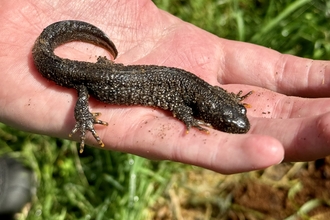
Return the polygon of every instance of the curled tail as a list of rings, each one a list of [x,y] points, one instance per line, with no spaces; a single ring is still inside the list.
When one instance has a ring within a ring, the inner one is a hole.
[[[60,21],[52,24],[45,28],[40,35],[36,41],[34,46],[33,53],[37,53],[39,46],[44,46],[45,49],[53,51],[56,47],[62,44],[72,41],[79,41],[88,42],[102,47],[109,51],[115,58],[118,53],[116,48],[114,44],[103,31],[98,28],[97,27],[86,22],[75,20],[63,20],[65,21]]]
[[[73,71],[66,70],[70,67],[73,69],[77,61],[72,61],[58,57],[54,53],[54,49],[58,46],[65,43],[73,41],[81,41],[90,43],[104,48],[111,53],[111,54],[115,59],[118,53],[118,52],[114,44],[102,30],[93,25],[82,21],[72,20],[64,20],[52,24],[45,28],[35,42],[32,52],[35,65],[40,73],[46,78],[56,82],[57,84],[68,87],[72,87],[72,81],[63,79],[63,74],[69,74]],[[72,64],[68,65],[69,61]]]

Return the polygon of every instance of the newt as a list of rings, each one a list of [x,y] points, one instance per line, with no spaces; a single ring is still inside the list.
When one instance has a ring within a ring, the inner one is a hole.
[[[202,131],[209,131],[204,127],[211,127],[217,130],[230,133],[245,133],[249,131],[250,124],[246,115],[247,111],[242,101],[253,92],[242,95],[242,90],[237,94],[229,92],[218,86],[212,86],[192,73],[179,68],[154,65],[126,65],[112,61],[104,57],[98,57],[96,63],[72,60],[59,57],[54,52],[55,48],[65,43],[73,41],[81,41],[91,43],[104,48],[110,52],[114,59],[118,56],[118,52],[115,45],[103,31],[91,24],[76,20],[64,20],[52,24],[45,28],[36,40],[32,50],[33,60],[38,71],[46,78],[61,86],[76,89],[78,93],[78,99],[75,106],[74,115],[76,123],[69,136],[80,131],[80,153],[84,150],[86,132],[90,131],[100,146],[105,146],[94,128],[94,124],[108,125],[108,123],[98,119],[99,113],[90,113],[88,99],[90,95],[101,102],[119,105],[136,105],[160,108],[172,112],[173,116],[184,123],[188,132],[190,128],[194,127]]]

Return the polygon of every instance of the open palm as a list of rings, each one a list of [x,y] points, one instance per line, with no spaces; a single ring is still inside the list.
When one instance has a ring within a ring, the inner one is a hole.
[[[2,26],[0,32],[0,121],[20,129],[63,138],[67,138],[75,123],[73,114],[73,110],[77,97],[75,90],[60,87],[42,77],[34,67],[31,52],[35,39],[47,25],[60,20],[73,19],[85,21],[97,26],[109,35],[119,51],[119,55],[115,62],[127,64],[151,64],[178,67],[191,72],[213,85],[220,85],[227,90],[236,93],[240,90],[255,92],[244,101],[249,104],[248,115],[252,129],[246,134],[230,134],[212,130],[209,135],[192,128],[187,135],[184,124],[171,116],[169,112],[147,107],[106,105],[91,98],[90,103],[93,112],[102,112],[101,119],[109,123],[109,127],[95,126],[107,149],[132,153],[153,159],[166,159],[196,165],[224,173],[231,173],[263,168],[280,162],[283,158],[287,161],[313,160],[330,154],[330,130],[328,126],[330,122],[330,98],[316,98],[330,96],[329,84],[330,62],[309,60],[282,54],[260,46],[227,40],[219,38],[156,8],[151,1],[145,0],[107,1],[87,1],[83,3],[65,0],[57,1],[18,0],[14,2],[6,1],[0,5],[0,22]],[[95,62],[97,56],[109,55],[106,51],[95,46],[77,42],[72,42],[57,49],[56,54],[66,58]],[[98,146],[88,133],[87,144]],[[73,137],[78,140],[78,136]]]

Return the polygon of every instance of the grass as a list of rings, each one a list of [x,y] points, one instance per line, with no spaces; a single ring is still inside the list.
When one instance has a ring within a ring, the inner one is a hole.
[[[34,170],[38,188],[36,197],[26,219],[115,219],[145,219],[148,214],[145,208],[152,204],[163,191],[170,176],[168,165],[169,162],[155,163],[137,156],[115,152],[87,148],[83,156],[78,155],[76,143],[65,140],[60,140],[40,135],[30,134],[15,130],[0,123],[1,154],[9,153],[13,157],[18,158]],[[171,169],[179,168],[175,165]]]
[[[137,156],[121,153],[88,148],[82,157],[78,153],[75,143],[68,141],[22,132],[0,124],[0,154],[9,154],[21,160],[35,171],[36,178],[37,192],[31,207],[29,211],[18,216],[18,219],[52,219],[56,220],[65,219],[71,220],[84,219],[149,219],[163,216],[168,216],[171,210],[167,204],[173,204],[177,212],[181,212],[177,203],[177,192],[183,190],[182,198],[191,199],[189,211],[194,214],[202,207],[209,219],[214,219],[215,207],[224,217],[229,206],[236,210],[239,205],[230,205],[230,194],[224,190],[233,185],[239,185],[248,174],[226,176],[210,174],[200,179],[208,171],[167,161],[153,162]],[[316,59],[330,59],[330,29],[328,23],[330,12],[330,3],[324,0],[272,0],[268,1],[224,0],[155,0],[154,2],[161,8],[220,37],[249,42],[269,47],[281,52]],[[203,195],[204,191],[210,192],[209,197]],[[176,216],[184,216],[185,213],[177,214]],[[259,176],[253,180],[258,181]],[[217,204],[216,206],[207,204]]]
[[[330,59],[330,31],[327,24],[329,18],[330,2],[323,0],[318,0],[314,1],[310,0],[272,0],[268,1],[260,0],[249,1],[237,0],[211,0],[195,1],[191,0],[183,1],[160,0],[153,1],[161,8],[168,11],[184,20],[204,29],[220,37],[236,40],[249,42],[272,48],[283,53],[293,54],[298,56],[316,59]]]

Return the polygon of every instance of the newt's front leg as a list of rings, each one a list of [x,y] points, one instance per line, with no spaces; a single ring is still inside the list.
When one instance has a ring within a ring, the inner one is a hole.
[[[85,142],[86,130],[90,131],[93,135],[96,140],[101,147],[104,147],[104,144],[98,135],[94,127],[94,124],[97,124],[108,125],[108,123],[98,119],[96,118],[102,114],[100,113],[91,113],[89,110],[88,100],[89,96],[87,88],[83,85],[82,85],[74,87],[77,89],[78,93],[78,99],[75,107],[74,114],[76,121],[75,127],[73,129],[69,136],[70,137],[79,130],[81,134],[80,135],[81,142],[80,145],[80,153],[82,153],[84,149]]]

